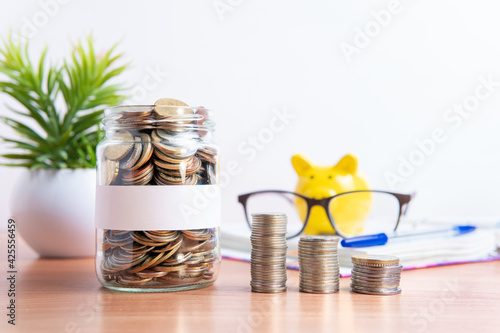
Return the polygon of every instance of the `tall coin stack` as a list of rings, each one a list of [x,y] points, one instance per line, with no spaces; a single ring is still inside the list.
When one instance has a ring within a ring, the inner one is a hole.
[[[298,248],[299,270],[299,288],[301,292],[316,293],[333,293],[339,291],[339,272],[338,249],[338,243],[340,238],[335,236],[303,236],[299,241]]]
[[[250,283],[252,292],[271,293],[286,292],[286,283],[287,279],[286,270],[286,261],[287,245],[286,240],[287,218],[285,214],[279,213],[266,213],[264,214],[252,214],[252,221],[251,242],[252,246],[251,255],[251,281]]]
[[[399,258],[391,256],[379,255],[353,255],[352,260],[353,266],[351,278],[351,285],[352,291],[359,293],[375,295],[393,295],[401,293],[400,282],[402,268]]]

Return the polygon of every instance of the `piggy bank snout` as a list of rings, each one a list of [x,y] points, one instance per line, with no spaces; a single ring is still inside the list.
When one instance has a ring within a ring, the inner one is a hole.
[[[316,199],[321,199],[333,196],[337,194],[337,191],[331,187],[321,186],[313,186],[311,190],[307,190],[302,192],[302,194],[311,198]]]

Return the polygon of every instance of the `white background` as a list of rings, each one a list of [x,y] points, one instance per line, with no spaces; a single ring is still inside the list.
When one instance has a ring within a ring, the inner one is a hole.
[[[409,212],[414,216],[498,219],[500,215],[500,153],[500,85],[458,125],[443,117],[454,104],[472,101],[480,76],[500,83],[500,26],[498,1],[461,1],[401,0],[383,28],[376,22],[373,15],[391,6],[389,1],[289,1],[240,0],[158,1],[63,1],[51,0],[29,1],[2,0],[0,4],[0,33],[4,38],[10,29],[29,35],[32,55],[37,55],[44,45],[49,45],[49,56],[55,60],[68,56],[70,45],[84,35],[93,33],[97,49],[103,50],[120,40],[119,48],[133,67],[123,77],[136,91],[131,103],[150,104],[160,97],[178,98],[192,105],[203,105],[217,111],[217,138],[222,150],[222,171],[227,170],[228,161],[239,166],[223,187],[223,224],[245,225],[236,198],[237,194],[263,189],[293,189],[297,179],[289,161],[294,153],[303,153],[319,164],[334,164],[348,152],[358,155],[360,168],[373,188],[419,192]],[[423,156],[415,142],[428,139],[440,127],[447,137],[401,181],[391,187],[385,178],[388,172],[396,174],[402,159]],[[10,193],[20,170],[0,166],[0,230],[6,228]],[[276,109],[294,116],[282,131],[273,133],[272,140],[265,136]],[[259,134],[268,140],[254,156],[242,152],[238,147]],[[341,50],[341,45],[359,45],[349,62]],[[10,99],[0,95],[0,115],[9,114],[4,104],[15,105]],[[359,31],[369,27],[371,36],[361,44]],[[4,125],[0,125],[0,135],[10,136],[14,134]],[[226,4],[222,13],[213,4]],[[151,81],[151,71],[156,72],[158,81]],[[143,97],[136,93],[143,88],[148,92]],[[2,142],[1,152],[7,152]]]

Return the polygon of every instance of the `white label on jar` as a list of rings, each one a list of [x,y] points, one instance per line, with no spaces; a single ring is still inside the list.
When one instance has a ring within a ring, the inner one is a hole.
[[[177,185],[147,186],[106,186],[98,185],[96,193],[96,211],[95,220],[96,228],[119,230],[186,230],[219,227],[221,223],[221,193],[219,185],[181,186]]]

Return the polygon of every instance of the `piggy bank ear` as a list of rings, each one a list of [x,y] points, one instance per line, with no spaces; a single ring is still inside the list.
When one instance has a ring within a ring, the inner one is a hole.
[[[312,165],[306,158],[299,154],[297,154],[292,157],[291,161],[294,168],[297,174],[300,176],[304,175],[304,174],[308,169],[312,168]]]
[[[358,165],[358,161],[356,157],[355,156],[351,154],[347,154],[340,160],[334,168],[335,168],[349,174],[355,174],[357,170]]]

